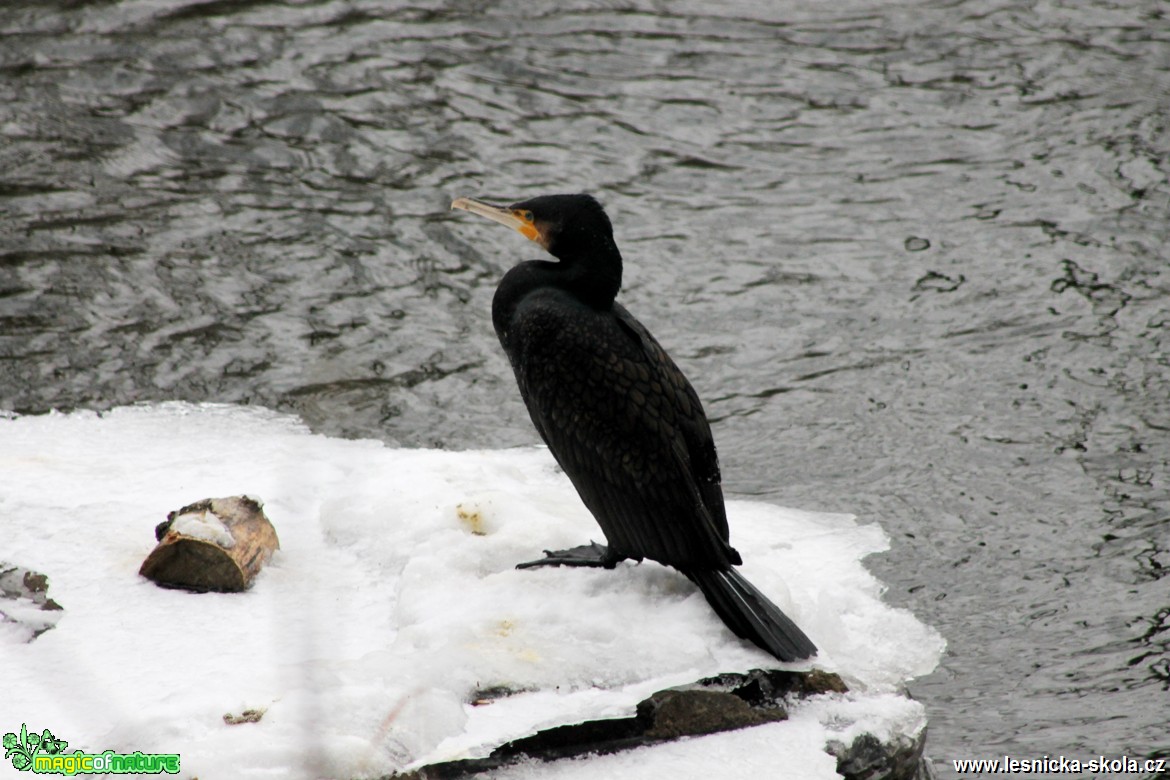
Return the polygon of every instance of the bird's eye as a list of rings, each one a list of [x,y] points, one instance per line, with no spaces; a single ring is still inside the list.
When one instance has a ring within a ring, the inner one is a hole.
[[[534,214],[530,211],[526,210],[521,212],[521,216],[526,222],[531,223],[534,221]]]

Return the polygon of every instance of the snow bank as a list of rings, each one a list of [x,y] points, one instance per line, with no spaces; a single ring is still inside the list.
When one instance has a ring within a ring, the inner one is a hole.
[[[733,637],[686,578],[653,562],[603,571],[557,568],[517,571],[515,564],[601,535],[546,449],[459,452],[390,449],[378,442],[339,440],[310,434],[296,419],[253,407],[173,404],[0,420],[0,559],[49,575],[51,597],[66,610],[55,627],[27,645],[17,632],[0,632],[0,732],[49,729],[73,750],[181,754],[183,776],[292,778],[372,776],[434,761],[487,754],[498,742],[561,723],[631,714],[634,703],[656,690],[720,672],[775,665],[771,657]],[[926,723],[921,706],[895,693],[902,682],[933,670],[944,644],[936,632],[880,600],[882,587],[859,562],[888,544],[882,529],[843,516],[794,511],[756,502],[730,501],[732,541],[745,557],[744,573],[796,621],[822,650],[816,666],[839,673],[854,689],[847,696],[825,696],[794,708],[790,721],[593,760],[658,776],[666,765],[675,777],[712,777],[714,765],[742,776],[756,767],[799,766],[801,777],[836,777],[824,742],[862,733],[916,733]],[[198,499],[241,494],[262,499],[283,547],[245,594],[195,594],[158,588],[136,574],[154,544],[153,529],[171,511]],[[591,761],[509,769],[508,777],[597,775]],[[495,686],[526,691],[483,707],[470,705],[474,692]],[[259,722],[228,725],[223,716],[264,709]]]

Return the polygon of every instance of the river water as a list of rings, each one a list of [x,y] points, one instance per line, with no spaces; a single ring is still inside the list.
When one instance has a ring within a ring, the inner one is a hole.
[[[1164,2],[973,0],[893,2],[579,0],[378,2],[374,0],[6,0],[0,11],[0,408],[27,413],[167,399],[253,403],[299,413],[317,431],[412,447],[497,448],[537,441],[490,326],[490,295],[507,265],[541,253],[506,229],[447,209],[456,195],[506,199],[560,191],[592,191],[608,206],[627,265],[622,300],[670,349],[708,404],[729,494],[816,510],[852,512],[888,530],[894,548],[869,564],[889,586],[888,598],[938,628],[950,643],[939,671],[910,685],[932,719],[928,751],[946,778],[953,758],[1170,756],[1170,183],[1170,7]]]

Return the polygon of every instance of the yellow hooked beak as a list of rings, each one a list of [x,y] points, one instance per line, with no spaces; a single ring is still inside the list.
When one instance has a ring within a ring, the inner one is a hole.
[[[515,229],[527,238],[541,245],[547,249],[548,245],[541,225],[537,223],[532,212],[524,209],[516,209],[506,206],[497,206],[470,198],[458,198],[452,202],[451,208],[464,210],[474,213]]]

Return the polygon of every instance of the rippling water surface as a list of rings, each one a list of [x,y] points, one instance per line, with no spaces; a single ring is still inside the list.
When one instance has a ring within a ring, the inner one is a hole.
[[[507,265],[540,253],[511,232],[446,210],[456,195],[510,198],[559,191],[592,191],[608,205],[627,264],[624,301],[674,353],[708,403],[730,493],[878,520],[894,537],[893,550],[872,564],[901,603],[947,635],[951,649],[937,673],[911,686],[932,717],[929,751],[946,777],[951,757],[1166,756],[1170,685],[1170,193],[1170,11],[1160,2],[651,2],[342,1],[9,0],[0,11],[0,407],[25,413],[170,398],[256,403],[300,413],[316,430],[409,446],[498,447],[536,441],[490,326],[490,295]]]

